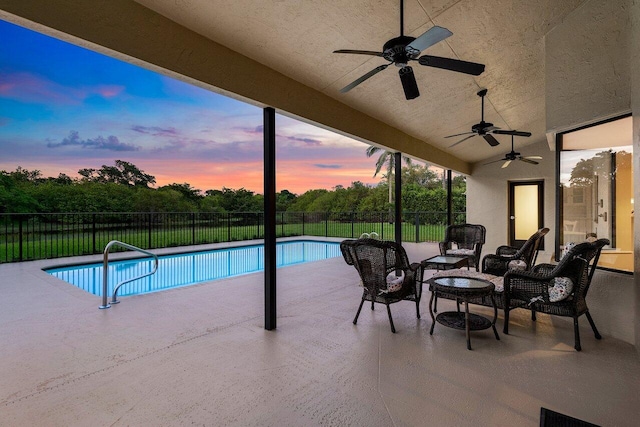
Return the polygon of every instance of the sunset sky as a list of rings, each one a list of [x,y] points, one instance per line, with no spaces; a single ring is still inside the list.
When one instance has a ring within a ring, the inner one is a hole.
[[[18,166],[42,171],[44,176],[56,176],[61,172],[76,178],[80,168],[100,168],[103,164],[112,165],[117,158],[133,163],[145,172],[155,176],[159,186],[171,183],[189,183],[200,190],[243,187],[262,194],[262,110],[256,107],[0,20],[0,159],[0,170],[12,171]],[[300,194],[309,189],[348,186],[353,180],[376,185],[381,179],[372,177],[376,158],[365,157],[367,144],[279,115],[277,119],[277,187]]]

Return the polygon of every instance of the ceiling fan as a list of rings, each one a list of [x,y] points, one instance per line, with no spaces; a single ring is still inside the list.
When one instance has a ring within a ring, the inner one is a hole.
[[[399,68],[399,75],[407,100],[416,98],[420,95],[412,67],[408,65],[409,61],[417,61],[422,65],[474,75],[479,75],[484,71],[485,65],[471,62],[448,58],[425,55],[418,57],[422,51],[452,35],[452,32],[445,28],[437,26],[431,28],[417,38],[404,35],[404,12],[403,0],[400,0],[400,36],[389,40],[383,45],[382,52],[344,49],[334,51],[334,53],[341,53],[377,56],[386,59],[389,63],[378,66],[354,81],[340,90],[341,93],[345,93],[382,71],[392,64]]]
[[[490,134],[502,134],[528,137],[532,136],[530,132],[526,132],[511,130],[502,130],[491,123],[484,121],[484,98],[487,93],[487,89],[482,89],[476,94],[482,99],[481,120],[480,122],[472,126],[471,131],[452,135],[445,136],[445,138],[457,137],[458,136],[469,135],[449,146],[451,148],[477,135],[481,136],[492,146],[496,146],[500,143]]]
[[[534,160],[540,160],[543,158],[540,156],[521,156],[519,152],[515,152],[514,147],[514,134],[511,135],[511,152],[507,153],[504,158],[484,164],[486,165],[502,161],[505,161],[501,168],[505,168],[509,166],[513,160],[517,160],[536,165],[540,163]]]

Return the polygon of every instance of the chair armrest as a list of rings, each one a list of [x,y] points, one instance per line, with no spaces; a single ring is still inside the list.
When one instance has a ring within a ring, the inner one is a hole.
[[[499,247],[496,250],[496,255],[501,256],[512,256],[519,250],[516,248],[504,245]]]
[[[495,275],[500,276],[504,275],[508,270],[508,265],[512,258],[492,254],[488,254],[483,257],[482,262],[482,272]]]
[[[535,266],[534,266],[531,271],[539,275],[543,275],[546,276],[550,275],[552,271],[556,268],[556,265],[550,264],[539,264]]]
[[[532,303],[542,297],[542,301],[549,301],[548,291],[550,283],[553,277],[547,274],[540,274],[533,271],[527,271],[509,270],[504,277],[504,292],[505,298],[512,298]]]

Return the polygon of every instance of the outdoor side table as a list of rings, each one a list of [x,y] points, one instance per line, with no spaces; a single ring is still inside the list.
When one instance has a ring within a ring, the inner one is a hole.
[[[423,269],[435,269],[439,271],[444,270],[448,270],[461,268],[466,266],[469,271],[469,258],[465,256],[439,255],[422,261]],[[437,295],[436,297],[435,303],[437,307]],[[432,290],[430,285],[429,291]],[[437,308],[435,311],[437,312]]]
[[[446,256],[438,255],[422,261],[423,268],[428,269],[444,270],[455,269],[460,268],[465,266],[469,269],[469,261],[468,257],[462,256],[452,256],[448,255]]]
[[[497,308],[494,297],[494,292],[495,286],[490,282],[480,279],[460,277],[440,277],[428,280],[432,292],[429,304],[429,309],[432,320],[432,324],[430,330],[430,335],[433,334],[435,323],[437,322],[445,326],[466,331],[467,349],[471,351],[470,336],[470,331],[482,330],[492,328],[497,340],[500,339],[497,331],[495,325],[497,318]],[[465,306],[465,312],[455,311],[443,312],[434,317],[433,306],[434,299],[439,294],[446,294],[453,297],[458,301],[463,301]],[[492,321],[485,317],[480,315],[469,313],[469,301],[483,296],[490,296],[494,312],[494,316]]]

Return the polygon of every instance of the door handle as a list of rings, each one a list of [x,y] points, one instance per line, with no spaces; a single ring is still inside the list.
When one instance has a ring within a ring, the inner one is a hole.
[[[602,213],[604,214],[599,214],[598,217],[603,218],[603,221],[606,222],[607,222],[607,212]]]
[[[515,220],[515,216],[510,216],[511,221],[512,220]]]

